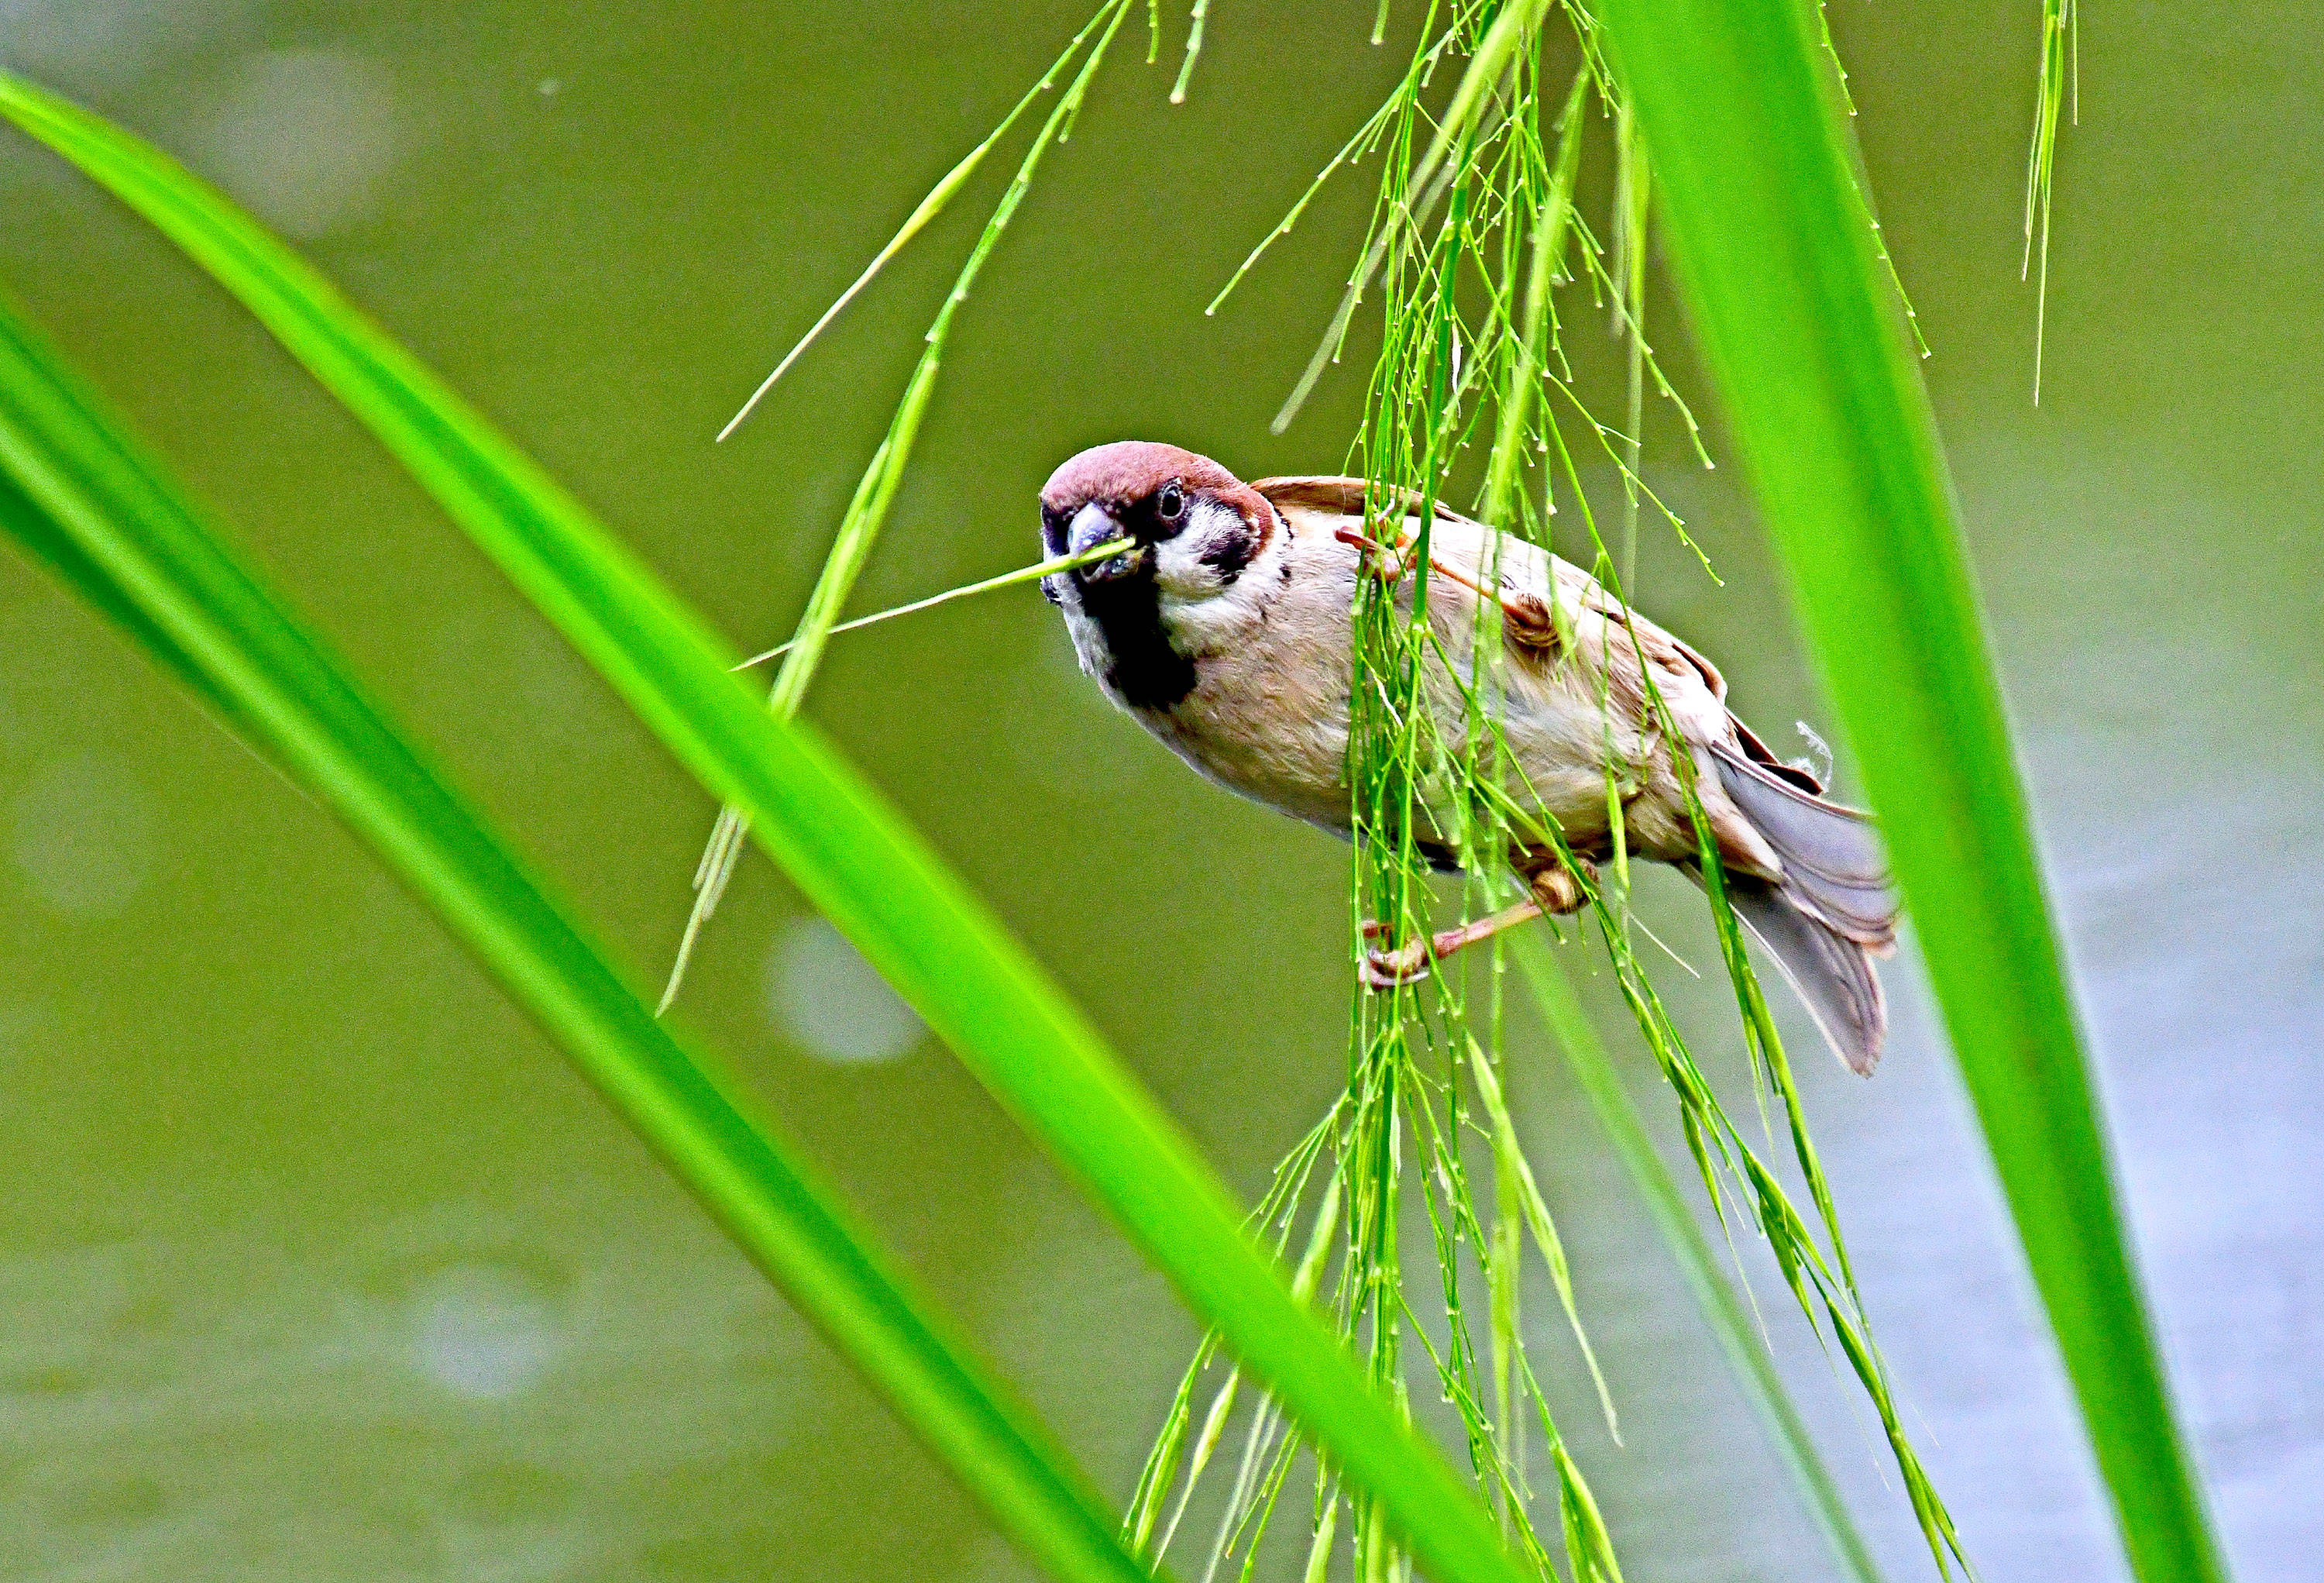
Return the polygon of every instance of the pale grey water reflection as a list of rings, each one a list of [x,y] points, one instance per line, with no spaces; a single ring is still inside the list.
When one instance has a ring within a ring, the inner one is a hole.
[[[83,1578],[1022,1578],[1028,1569],[425,919],[337,831],[31,572],[0,559],[0,1577]],[[2042,406],[2029,405],[2032,299],[2015,279],[2035,8],[1833,7],[1886,225],[1938,356],[1929,363],[2108,1108],[2119,1167],[2172,1375],[2244,1583],[2324,1572],[2324,681],[2313,260],[2324,249],[2324,124],[2310,14],[2098,0],[2085,14],[2081,127],[2067,134]],[[91,97],[310,238],[316,259],[596,505],[742,644],[784,632],[977,218],[966,199],[772,397],[735,442],[707,439],[747,390],[1080,20],[1037,3],[988,26],[933,25],[922,8],[607,8],[0,0],[0,54]],[[1021,563],[1034,490],[1059,456],[1133,433],[1178,440],[1250,473],[1334,466],[1359,393],[1352,362],[1280,440],[1266,423],[1320,328],[1360,220],[1362,178],[1327,199],[1213,319],[1214,289],[1374,99],[1395,66],[1360,41],[1372,10],[1218,8],[1191,103],[1127,60],[1057,153],[962,321],[920,459],[858,603],[867,608]],[[658,983],[710,810],[586,671],[272,346],[163,246],[15,137],[0,138],[0,273],[638,973]],[[810,708],[1055,967],[1243,1192],[1330,1099],[1342,1062],[1344,849],[1199,784],[1076,676],[1053,614],[1014,593],[840,640]],[[759,865],[739,880],[681,1011],[970,1326],[1116,1498],[1127,1491],[1194,1330],[1161,1285]],[[1809,1066],[1809,1100],[1901,1398],[1986,1578],[2124,1577],[2072,1408],[1910,950],[1890,978],[1899,1024],[1870,1084]],[[1622,1409],[1625,1448],[1591,1425],[1545,1292],[1533,1305],[1559,1397],[1639,1579],[1794,1579],[1834,1575],[1670,1266],[1556,1065],[1527,1044],[1516,1079],[1521,1121],[1556,1202]],[[1733,469],[1679,466],[1674,425],[1655,413],[1658,485],[1680,503],[1725,574],[1717,589],[1651,539],[1644,597],[1721,657],[1742,708],[1764,727],[1829,727]],[[1852,1388],[1784,1311],[1772,1272],[1747,1259],[1786,1372],[1895,1578],[1929,1574]],[[1707,1063],[1743,1105],[1729,1006],[1674,970],[1666,977]],[[1647,898],[1683,953],[1707,959],[1699,905],[1674,883]],[[1657,1125],[1669,1119],[1609,999],[1591,987]],[[1692,393],[1674,304],[1654,304],[1658,338]]]

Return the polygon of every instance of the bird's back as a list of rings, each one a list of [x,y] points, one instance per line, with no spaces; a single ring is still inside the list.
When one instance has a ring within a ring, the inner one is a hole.
[[[1445,741],[1467,736],[1465,683],[1480,678],[1494,690],[1496,716],[1517,765],[1512,790],[1529,804],[1538,800],[1584,850],[1606,836],[1608,768],[1629,812],[1632,848],[1650,856],[1683,856],[1693,845],[1662,734],[1648,726],[1642,662],[1685,735],[1724,732],[1723,682],[1711,665],[1651,622],[1632,618],[1588,575],[1527,542],[1443,512],[1430,523],[1429,558],[1441,571],[1428,579],[1431,621],[1452,665],[1429,665],[1431,705]],[[1267,579],[1266,597],[1234,628],[1213,632],[1185,624],[1197,685],[1171,708],[1146,714],[1147,724],[1190,764],[1222,785],[1322,827],[1345,832],[1351,817],[1347,769],[1351,612],[1360,551],[1336,535],[1362,524],[1361,484],[1350,478],[1264,479],[1255,486],[1282,514],[1282,552],[1247,575]],[[1474,590],[1480,586],[1558,612],[1554,643],[1507,618]],[[1402,523],[1403,543],[1416,549],[1421,523],[1416,515]],[[1490,663],[1477,665],[1478,635],[1499,631],[1482,651]]]

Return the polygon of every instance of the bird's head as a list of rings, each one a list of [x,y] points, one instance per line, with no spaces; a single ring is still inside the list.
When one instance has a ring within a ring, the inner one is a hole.
[[[1269,551],[1281,521],[1269,501],[1216,462],[1183,449],[1157,442],[1120,441],[1084,450],[1057,467],[1040,495],[1041,531],[1045,551],[1053,558],[1080,553],[1124,538],[1131,547],[1108,559],[1044,579],[1043,592],[1064,609],[1086,668],[1137,707],[1168,707],[1192,687],[1191,656],[1212,643],[1227,641],[1254,598],[1245,577]]]
[[[1052,597],[1067,592],[1066,583],[1085,589],[1130,579],[1149,579],[1164,599],[1185,603],[1213,597],[1232,587],[1271,537],[1276,520],[1272,505],[1215,461],[1174,446],[1147,441],[1120,441],[1086,449],[1058,467],[1041,493],[1042,536],[1051,557],[1082,553],[1113,540],[1128,538],[1133,549],[1050,580]]]

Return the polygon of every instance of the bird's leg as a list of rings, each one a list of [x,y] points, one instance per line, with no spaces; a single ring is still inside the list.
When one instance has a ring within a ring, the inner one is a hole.
[[[1389,989],[1425,978],[1430,960],[1445,959],[1462,949],[1541,915],[1567,916],[1580,912],[1589,902],[1589,888],[1596,884],[1596,866],[1589,858],[1575,855],[1569,868],[1566,861],[1548,852],[1536,866],[1519,869],[1530,891],[1526,899],[1485,917],[1427,936],[1419,936],[1395,949],[1369,948],[1360,975],[1364,983],[1375,989]],[[1390,926],[1381,921],[1367,920],[1360,930],[1367,942],[1390,935]]]
[[[1396,949],[1368,949],[1360,975],[1365,985],[1381,991],[1413,983],[1425,977],[1430,959],[1443,959],[1502,930],[1538,917],[1544,909],[1539,899],[1530,898],[1491,914],[1428,936],[1418,936]],[[1364,938],[1372,940],[1389,932],[1388,924],[1368,920],[1361,928]]]

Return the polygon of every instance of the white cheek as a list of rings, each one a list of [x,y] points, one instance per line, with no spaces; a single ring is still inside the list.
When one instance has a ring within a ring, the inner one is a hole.
[[[1221,584],[1214,570],[1201,561],[1194,548],[1178,539],[1157,546],[1155,554],[1155,582],[1164,607],[1174,607],[1207,598],[1218,593]]]
[[[1199,592],[1188,597],[1164,592],[1160,602],[1163,616],[1180,652],[1191,654],[1224,653],[1240,645],[1267,619],[1268,608],[1281,588],[1285,548],[1278,533],[1231,582],[1225,581],[1216,569],[1200,561],[1196,550],[1186,552]]]
[[[1156,545],[1157,586],[1166,607],[1211,598],[1227,586],[1217,569],[1202,559],[1203,554],[1226,536],[1245,532],[1239,513],[1217,501],[1198,502],[1181,532]]]

